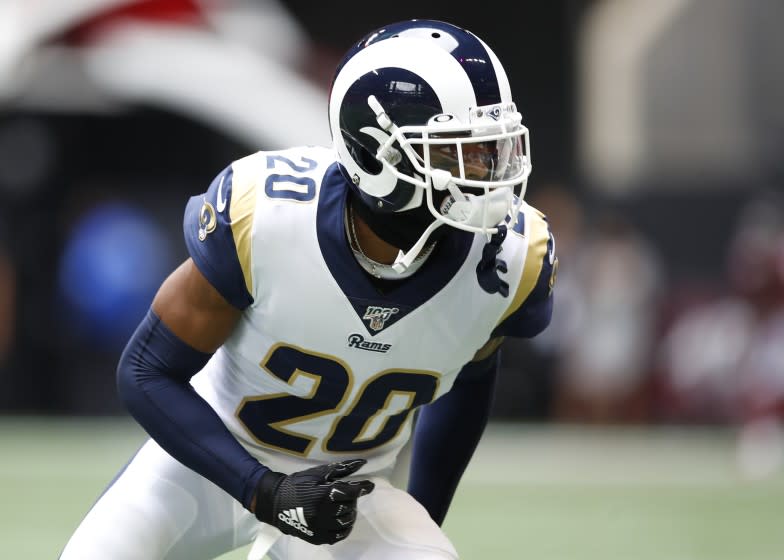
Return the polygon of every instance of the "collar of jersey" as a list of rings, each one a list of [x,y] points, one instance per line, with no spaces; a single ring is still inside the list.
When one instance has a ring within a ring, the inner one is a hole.
[[[457,230],[440,240],[436,249],[418,272],[411,277],[400,281],[400,285],[382,294],[376,288],[367,274],[357,262],[346,239],[343,219],[348,191],[348,185],[335,162],[326,173],[319,194],[316,225],[319,245],[324,259],[333,277],[345,295],[359,313],[364,313],[365,305],[380,303],[401,307],[397,321],[404,315],[415,309],[433,297],[453,278],[464,263],[472,245],[473,235]]]

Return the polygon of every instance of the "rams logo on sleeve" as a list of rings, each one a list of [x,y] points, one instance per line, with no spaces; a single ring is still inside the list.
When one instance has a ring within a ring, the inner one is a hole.
[[[199,215],[199,220],[198,239],[203,242],[207,237],[207,235],[211,233],[216,229],[217,223],[216,213],[214,208],[210,203],[205,200],[201,208]]]

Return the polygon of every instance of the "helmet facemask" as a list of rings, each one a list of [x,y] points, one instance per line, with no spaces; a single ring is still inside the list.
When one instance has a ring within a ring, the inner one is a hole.
[[[411,210],[425,204],[435,220],[408,251],[399,255],[394,265],[399,271],[405,270],[421,251],[434,230],[444,224],[466,231],[483,234],[489,237],[498,232],[498,225],[508,220],[510,227],[515,224],[531,170],[529,134],[512,102],[473,108],[469,111],[467,124],[454,115],[445,113],[432,116],[424,126],[406,125],[398,127],[389,117],[377,99],[371,95],[367,101],[385,134],[378,138],[380,145],[376,153],[377,160],[399,179],[417,187],[410,201],[397,212]],[[416,173],[408,174],[401,171],[398,165],[405,156]],[[367,127],[360,131],[372,135],[379,129]]]

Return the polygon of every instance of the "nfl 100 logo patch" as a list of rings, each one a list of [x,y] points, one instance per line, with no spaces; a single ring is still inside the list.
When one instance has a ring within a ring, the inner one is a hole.
[[[363,316],[363,320],[369,321],[369,328],[375,331],[379,331],[383,329],[386,323],[391,317],[399,312],[399,308],[395,307],[369,306],[368,305]]]

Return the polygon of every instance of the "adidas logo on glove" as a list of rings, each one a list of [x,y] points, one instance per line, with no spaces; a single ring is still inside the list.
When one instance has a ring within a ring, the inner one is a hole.
[[[302,507],[298,507],[282,511],[278,513],[278,518],[282,521],[309,536],[313,536],[313,532],[309,529],[306,520],[305,522],[304,512]]]

